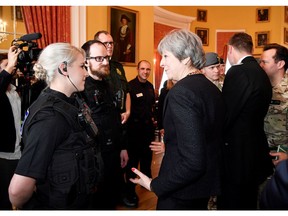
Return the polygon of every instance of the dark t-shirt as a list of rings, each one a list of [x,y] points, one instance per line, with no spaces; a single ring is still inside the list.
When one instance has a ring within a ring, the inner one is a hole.
[[[145,121],[152,121],[153,113],[153,107],[155,103],[155,97],[154,88],[152,84],[148,81],[144,82],[146,83],[142,83],[138,80],[137,76],[136,78],[132,80],[129,82],[131,101],[131,114],[128,120],[134,121],[136,118],[136,120]]]

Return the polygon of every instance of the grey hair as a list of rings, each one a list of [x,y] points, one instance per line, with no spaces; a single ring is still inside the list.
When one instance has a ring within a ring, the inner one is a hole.
[[[85,54],[84,50],[78,48],[69,44],[70,43],[53,43],[44,48],[39,57],[37,62],[34,66],[33,69],[35,72],[35,77],[37,77],[41,79],[46,79],[46,82],[49,86],[54,77],[55,77],[55,73],[57,73],[59,66],[61,63],[66,62],[68,66],[69,65],[75,61],[76,59],[77,54],[81,53],[84,57],[86,55]]]
[[[194,67],[198,69],[202,69],[204,65],[206,60],[205,57],[205,53],[202,46],[202,42],[201,40],[196,34],[189,31],[185,29],[175,29],[168,33],[160,42],[158,46],[158,52],[162,55],[164,50],[165,51],[169,51],[170,52],[180,61],[188,57],[190,57],[191,61],[189,61],[190,67]]]

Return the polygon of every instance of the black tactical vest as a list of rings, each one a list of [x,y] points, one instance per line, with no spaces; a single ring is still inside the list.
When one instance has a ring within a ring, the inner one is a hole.
[[[95,192],[97,188],[97,185],[101,179],[103,174],[103,163],[101,157],[94,140],[89,137],[86,132],[78,121],[78,116],[79,112],[76,107],[57,97],[56,97],[45,90],[35,103],[30,107],[29,111],[31,113],[25,121],[25,125],[23,133],[24,147],[25,149],[25,139],[30,127],[35,121],[34,117],[36,113],[43,109],[47,110],[52,109],[62,114],[65,118],[71,127],[71,133],[64,143],[56,147],[50,164],[47,171],[47,177],[43,183],[37,185],[37,189],[46,193],[49,194],[49,199],[46,203],[42,203],[39,197],[43,196],[36,191],[31,199],[23,209],[80,209],[87,204],[87,197]]]

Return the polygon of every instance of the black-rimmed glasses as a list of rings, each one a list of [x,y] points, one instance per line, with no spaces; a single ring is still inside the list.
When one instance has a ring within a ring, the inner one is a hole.
[[[88,59],[93,59],[97,62],[103,62],[105,58],[107,61],[110,61],[111,57],[107,55],[108,56],[103,56],[89,57],[85,58]]]
[[[106,46],[110,45],[111,46],[115,45],[114,44],[113,40],[112,42],[104,42],[102,43]]]

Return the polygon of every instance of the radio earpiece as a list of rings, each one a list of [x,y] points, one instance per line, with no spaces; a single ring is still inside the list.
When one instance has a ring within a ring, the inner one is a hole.
[[[60,69],[59,67],[58,69],[58,73],[62,75],[64,75]]]
[[[62,62],[64,63],[63,71],[67,72],[67,62],[66,61]]]
[[[63,71],[66,72],[67,72],[67,62],[65,61],[62,63],[64,64]],[[65,76],[62,72],[60,68],[58,68],[59,75],[60,74]]]

